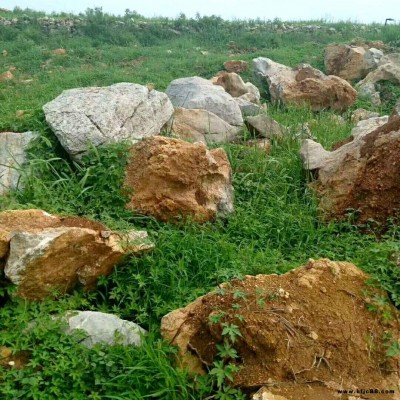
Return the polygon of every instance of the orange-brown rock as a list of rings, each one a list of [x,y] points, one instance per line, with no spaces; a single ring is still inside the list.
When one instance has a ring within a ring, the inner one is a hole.
[[[30,209],[28,210],[11,210],[0,212],[0,259],[4,258],[7,256],[9,249],[9,245],[12,235],[17,232],[29,232],[31,233],[38,232],[46,228],[51,227],[60,222],[60,218],[53,215],[49,214],[44,211],[35,209]]]
[[[4,271],[6,277],[18,286],[17,294],[25,299],[36,300],[51,296],[56,293],[63,294],[71,290],[78,282],[88,289],[94,289],[98,276],[110,274],[117,263],[128,253],[136,255],[153,247],[147,240],[147,232],[133,231],[126,234],[119,234],[110,230],[101,223],[78,217],[72,217],[62,218],[48,214],[40,210],[15,210],[0,213],[0,248],[1,252],[0,261],[5,264]]]
[[[320,71],[307,64],[302,64],[296,68],[291,68],[273,61],[267,58],[260,57],[253,60],[253,64],[255,77],[259,85],[263,85],[266,81],[269,87],[269,92],[273,101],[286,105],[291,104],[298,105],[309,104],[314,111],[319,111],[325,109],[331,109],[335,111],[343,111],[350,107],[355,101],[357,97],[357,93],[347,81],[336,76],[327,76]]]
[[[353,137],[331,152],[325,150],[318,144],[312,141],[306,141],[301,152],[305,166],[309,165],[318,171],[318,179],[316,183],[320,210],[324,219],[344,219],[351,210],[355,215],[355,223],[363,224],[371,220],[384,225],[389,217],[398,218],[400,207],[400,182],[398,178],[400,174],[400,117],[395,116],[385,123],[385,118],[376,118],[371,120],[384,120],[376,127],[371,128],[369,120],[361,121],[353,131]],[[365,124],[365,132],[359,129]]]
[[[212,77],[212,82],[215,84],[223,87],[227,93],[234,97],[238,97],[247,93],[248,91],[247,87],[242,79],[238,74],[234,73],[230,73],[225,71],[220,71],[213,79]]]
[[[351,263],[321,259],[309,261],[306,265],[283,274],[249,276],[221,285],[218,290],[201,297],[186,307],[173,311],[163,317],[161,324],[162,337],[169,343],[178,346],[178,355],[183,365],[193,372],[200,373],[213,366],[213,362],[220,359],[217,344],[224,344],[237,351],[237,358],[226,356],[224,360],[226,364],[231,362],[241,368],[233,375],[233,386],[253,390],[268,383],[279,382],[278,388],[292,385],[304,389],[308,387],[310,381],[326,384],[326,397],[318,397],[318,390],[309,397],[297,396],[284,392],[276,393],[292,400],[304,398],[308,400],[335,399],[337,386],[352,388],[377,387],[395,387],[398,383],[398,364],[400,357],[390,357],[386,356],[387,344],[384,338],[390,335],[395,340],[400,336],[399,311],[388,302],[374,313],[367,309],[366,305],[376,306],[373,297],[388,298],[385,293],[366,284],[367,275]],[[393,316],[391,320],[384,318],[386,312]]]
[[[146,214],[151,215],[163,221],[178,221],[181,217],[191,219],[197,222],[203,222],[214,219],[218,215],[222,215],[233,211],[232,199],[231,168],[224,150],[220,149],[208,150],[203,143],[188,143],[181,140],[157,136],[143,140],[132,146],[126,171],[125,182],[126,188],[132,191],[127,207]]]
[[[249,68],[249,63],[245,61],[241,60],[232,60],[228,61],[225,61],[223,65],[225,70],[228,72],[233,72],[239,74],[248,70]]]

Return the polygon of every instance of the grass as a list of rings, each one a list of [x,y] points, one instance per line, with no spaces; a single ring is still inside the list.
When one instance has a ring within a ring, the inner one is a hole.
[[[224,145],[233,169],[233,182],[235,190],[235,212],[227,219],[201,225],[188,224],[173,225],[129,212],[124,208],[125,198],[120,191],[127,148],[124,144],[91,150],[80,166],[71,162],[47,126],[41,107],[65,89],[93,85],[103,86],[122,81],[141,83],[154,82],[157,89],[164,90],[171,80],[183,76],[199,75],[208,78],[222,68],[222,63],[231,58],[249,60],[260,55],[291,65],[306,61],[319,68],[323,68],[323,48],[329,42],[346,42],[363,33],[365,40],[395,41],[394,31],[397,27],[369,26],[363,31],[353,23],[324,24],[320,21],[309,22],[337,29],[337,33],[299,31],[291,33],[282,33],[272,26],[282,22],[222,22],[216,17],[147,20],[131,12],[121,19],[126,25],[115,28],[116,18],[95,10],[86,12],[87,25],[73,35],[62,32],[46,35],[35,21],[43,15],[29,11],[15,10],[13,15],[21,18],[24,13],[30,16],[33,23],[14,27],[0,27],[0,49],[7,49],[8,55],[0,60],[0,73],[12,65],[16,67],[14,80],[0,85],[0,130],[34,130],[40,134],[29,151],[30,164],[23,171],[25,190],[0,199],[0,209],[37,207],[55,213],[87,216],[99,220],[114,229],[138,228],[147,230],[157,248],[142,258],[131,258],[119,265],[111,276],[100,278],[96,292],[86,293],[79,289],[57,301],[27,302],[12,296],[13,288],[0,277],[0,344],[31,353],[30,363],[24,370],[0,369],[0,398],[9,399],[203,399],[215,395],[216,383],[209,375],[192,380],[184,370],[174,367],[176,350],[160,339],[160,318],[173,309],[184,306],[222,282],[247,274],[282,273],[303,264],[310,258],[327,257],[334,260],[350,261],[372,274],[373,282],[388,290],[395,305],[400,306],[400,269],[391,262],[391,254],[399,250],[399,228],[395,225],[383,236],[362,233],[350,222],[323,224],[318,220],[316,200],[307,185],[308,179],[302,168],[298,155],[299,143],[295,134],[297,124],[308,122],[312,132],[326,148],[348,136],[352,127],[349,122],[342,125],[332,122],[330,112],[313,113],[308,109],[282,109],[270,107],[269,115],[291,128],[292,136],[274,144],[272,152],[267,156],[258,150],[231,144]],[[50,316],[72,309],[93,310],[113,313],[138,323],[150,332],[142,348],[130,348],[98,346],[91,350],[82,348],[75,337],[65,336]],[[61,47],[66,49],[67,55],[54,55],[52,50]],[[231,40],[236,43],[234,51],[226,46]],[[23,117],[17,117],[15,111],[27,110]],[[209,56],[203,56],[199,50],[209,50]],[[19,83],[25,79],[34,79],[29,83]],[[130,17],[138,22],[128,25]]]

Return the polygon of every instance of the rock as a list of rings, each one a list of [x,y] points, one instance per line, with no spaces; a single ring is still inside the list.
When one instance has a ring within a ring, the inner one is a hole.
[[[379,62],[383,55],[382,51],[375,49],[367,49],[361,46],[337,45],[328,45],[325,51],[325,69],[328,75],[335,75],[349,81],[364,78],[368,73],[377,68]]]
[[[255,116],[250,116],[246,118],[246,125],[251,133],[259,137],[262,137],[270,139],[275,138],[280,138],[285,134],[286,130],[283,126],[274,120],[270,117],[264,114],[262,114]]]
[[[357,123],[362,120],[364,120],[375,117],[379,117],[379,113],[366,110],[366,109],[361,108],[353,111],[350,118],[352,122]]]
[[[203,143],[191,144],[178,139],[155,136],[146,139],[132,146],[126,171],[125,186],[132,191],[128,208],[153,216],[160,220],[165,221],[177,222],[180,218],[189,218],[196,222],[204,222],[213,219],[219,215],[225,215],[233,211],[233,190],[231,182],[231,168],[224,150],[220,149],[208,150]]]
[[[249,63],[245,61],[241,60],[230,60],[232,61],[227,61],[223,63],[224,69],[228,72],[233,72],[239,74],[248,70],[249,66]]]
[[[150,90],[145,86],[128,83],[119,83],[106,87],[92,87],[66,90],[58,97],[44,106],[46,120],[60,141],[62,145],[71,156],[76,159],[86,152],[89,144],[96,146],[122,141],[134,142],[141,138],[159,134],[161,129],[173,114],[173,106],[165,94],[154,90]]]
[[[262,387],[259,391],[252,396],[252,400],[290,400],[286,397],[284,397],[280,395],[273,394],[268,388],[264,387]]]
[[[305,144],[301,150],[305,167],[318,169],[318,179],[316,183],[317,194],[322,217],[326,220],[345,218],[349,210],[357,210],[355,223],[362,224],[372,219],[384,227],[388,217],[396,217],[400,205],[400,199],[398,195],[400,188],[400,183],[397,178],[400,173],[400,165],[398,161],[400,154],[400,117],[395,116],[386,123],[387,117],[375,118],[360,122],[353,132],[353,139],[348,140],[331,152],[324,151],[322,157],[317,153],[321,151],[321,146],[315,142]],[[304,151],[304,146],[308,146],[308,153]],[[321,162],[313,162],[314,158]]]
[[[234,97],[238,97],[247,93],[249,89],[245,85],[244,81],[242,79],[239,74],[233,73],[229,73],[224,71],[220,71],[215,77],[211,79],[212,83],[216,85],[222,86],[227,93]]]
[[[311,171],[322,168],[326,164],[330,157],[331,152],[325,150],[321,144],[314,141],[310,139],[306,139],[303,144],[300,150],[300,158],[303,160],[304,168]]]
[[[66,50],[63,48],[60,48],[53,50],[54,55],[55,54],[62,55],[66,54]]]
[[[360,97],[368,99],[373,103],[371,104],[378,106],[381,104],[379,91],[377,90],[376,85],[379,81],[389,81],[400,86],[400,53],[393,53],[385,56],[380,60],[378,68],[371,72],[361,81],[355,85]]]
[[[88,290],[93,289],[98,276],[110,274],[115,266],[128,252],[134,255],[140,254],[152,247],[146,239],[147,234],[143,232],[131,232],[125,235],[111,231],[102,224],[78,217],[61,218],[48,214],[41,210],[13,210],[0,213],[0,257],[5,263],[4,273],[9,280],[18,286],[18,295],[29,300],[38,300],[51,296],[57,291],[61,294],[67,293],[79,282]]]
[[[171,82],[166,91],[172,103],[176,107],[181,107],[189,109],[203,109],[215,114],[225,121],[229,124],[235,126],[242,126],[243,120],[240,108],[231,95],[230,95],[221,87],[212,83],[208,80],[198,77],[185,78],[177,79]]]
[[[346,387],[362,387],[367,378],[370,382],[382,382],[381,362],[389,362],[393,372],[384,377],[394,385],[398,382],[397,360],[385,356],[386,348],[383,335],[386,330],[395,338],[399,337],[400,328],[396,319],[400,313],[388,300],[386,312],[393,313],[393,320],[384,325],[381,319],[367,309],[363,291],[372,287],[366,284],[368,276],[353,264],[322,259],[311,260],[305,265],[283,274],[247,276],[221,285],[218,290],[206,294],[185,307],[172,311],[163,317],[161,323],[161,335],[166,342],[178,347],[178,354],[182,367],[193,373],[202,373],[220,357],[217,346],[225,341],[237,352],[237,359],[225,357],[224,362],[234,362],[240,369],[233,374],[232,386],[247,390],[272,382],[270,390],[274,394],[293,385],[296,377],[296,387],[306,389],[309,381],[332,381]],[[365,337],[375,337],[374,345],[365,352]],[[230,340],[226,327],[234,327],[235,340]],[[332,390],[328,396],[312,398],[333,399],[338,391]],[[374,288],[372,295],[387,297],[380,289]],[[343,357],[350,357],[357,363],[343,363]],[[343,341],[343,335],[351,334],[352,340],[347,342]],[[289,399],[310,398],[290,395]],[[319,369],[314,365],[321,359]],[[320,288],[326,288],[322,296]],[[272,387],[275,381],[280,384]]]
[[[380,117],[379,116],[377,117],[372,117],[365,120],[362,120],[358,122],[356,126],[352,129],[351,134],[352,137],[355,138],[361,135],[366,135],[371,132],[378,128],[387,123],[389,118],[388,116],[384,116]]]
[[[230,142],[236,139],[241,131],[240,127],[230,125],[222,119],[213,113],[202,109],[188,109],[177,107],[169,130],[180,139],[194,142],[198,141],[206,144],[209,143],[217,143]]]
[[[347,81],[335,76],[326,76],[320,71],[306,64],[303,64],[296,68],[291,68],[275,62],[267,58],[260,57],[253,60],[253,67],[256,81],[260,84],[267,82],[272,101],[281,103],[284,105],[292,104],[296,105],[309,104],[314,111],[318,111],[329,108],[335,111],[344,111],[354,103],[358,94]]]
[[[243,98],[245,95],[234,99],[235,100],[239,106],[243,116],[251,116],[258,115],[261,111],[262,110],[260,106]]]
[[[79,343],[85,346],[91,348],[98,343],[110,345],[121,345],[126,346],[130,345],[139,346],[142,344],[142,336],[147,332],[138,325],[129,321],[121,319],[114,315],[100,312],[88,311],[70,311],[61,319],[66,320],[68,327],[65,333],[72,334],[76,329],[84,331],[88,336]]]
[[[45,211],[33,209],[27,210],[9,210],[0,212],[0,260],[5,258],[9,251],[9,246],[11,238],[15,232],[37,232],[41,230],[58,224],[61,220],[57,217],[47,213]]]
[[[14,77],[14,76],[11,71],[6,71],[0,74],[0,82],[5,82],[13,79]]]
[[[16,190],[21,188],[20,181],[21,176],[20,171],[21,166],[27,161],[27,157],[26,150],[33,139],[36,138],[36,134],[29,132],[22,133],[10,132],[0,132],[0,196],[4,196],[11,190]]]

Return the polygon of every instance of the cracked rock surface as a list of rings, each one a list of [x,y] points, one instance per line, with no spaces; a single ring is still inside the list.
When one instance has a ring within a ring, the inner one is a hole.
[[[154,135],[159,134],[161,129],[173,114],[173,107],[167,95],[138,84],[126,83],[119,83],[106,87],[93,87],[64,90],[60,96],[43,106],[46,120],[62,145],[72,158],[79,159],[86,151],[89,144],[96,146],[123,141],[135,142],[140,139]]]

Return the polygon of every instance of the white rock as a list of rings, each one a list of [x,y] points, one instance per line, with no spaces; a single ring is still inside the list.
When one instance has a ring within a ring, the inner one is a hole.
[[[67,320],[68,326],[66,333],[70,334],[77,329],[87,332],[87,337],[80,343],[90,348],[99,343],[114,345],[118,344],[126,346],[129,345],[140,346],[142,343],[142,335],[148,333],[136,323],[121,319],[114,315],[100,312],[88,311],[74,311],[68,313],[64,318]]]
[[[47,121],[65,149],[74,158],[79,158],[88,148],[89,144],[96,146],[123,141],[134,142],[142,138],[159,134],[161,129],[173,114],[173,107],[166,94],[153,90],[141,85],[129,83],[119,83],[106,87],[91,87],[66,90],[58,97],[43,107]]]

